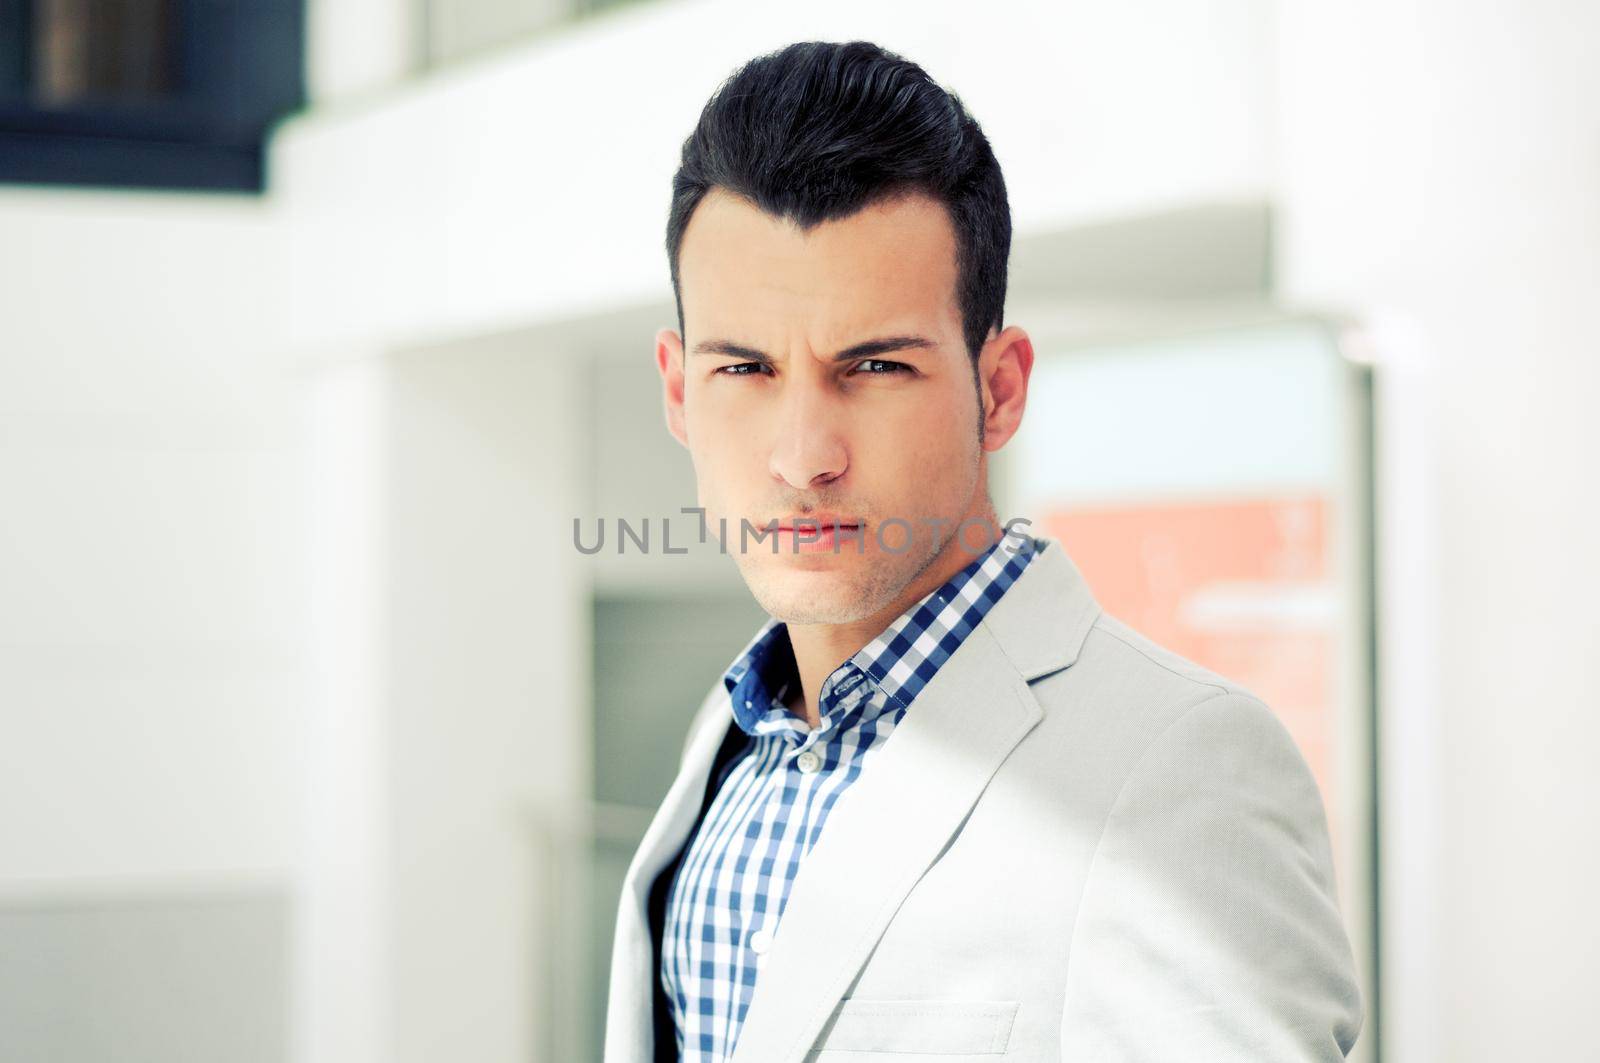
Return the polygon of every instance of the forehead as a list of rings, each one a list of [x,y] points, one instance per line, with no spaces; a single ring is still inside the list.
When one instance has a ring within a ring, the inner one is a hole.
[[[708,193],[693,213],[680,246],[679,269],[686,330],[703,334],[736,330],[745,322],[804,324],[829,331],[879,327],[894,322],[959,321],[955,300],[955,233],[944,205],[919,192],[869,206],[848,217],[827,221],[803,234],[793,223],[770,216],[747,201],[717,188]]]

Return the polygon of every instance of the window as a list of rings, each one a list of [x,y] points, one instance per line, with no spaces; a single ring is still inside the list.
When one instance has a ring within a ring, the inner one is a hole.
[[[304,0],[0,0],[0,181],[156,188],[261,191],[264,182],[263,141],[273,122],[304,104]]]

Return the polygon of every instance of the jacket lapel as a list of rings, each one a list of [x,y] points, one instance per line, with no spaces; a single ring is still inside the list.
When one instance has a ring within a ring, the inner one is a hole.
[[[739,1035],[732,1063],[800,1063],[871,953],[903,900],[957,831],[1000,764],[1043,716],[1027,681],[1070,665],[1099,610],[1059,542],[1052,541],[923,688],[867,771],[842,794],[794,882]]]
[[[902,900],[959,826],[998,765],[1042,715],[1037,703],[983,626],[974,630],[920,693],[866,772],[839,797],[826,826],[795,880],[738,1038],[733,1063],[799,1063],[881,936]]]
[[[986,616],[984,622],[1024,680],[1032,681],[1073,664],[1089,631],[1102,610],[1083,577],[1059,540],[1046,536],[1038,537],[1045,546]]]

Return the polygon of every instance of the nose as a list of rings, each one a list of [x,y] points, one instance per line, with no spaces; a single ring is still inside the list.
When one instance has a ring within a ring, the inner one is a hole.
[[[784,391],[777,414],[779,421],[769,464],[772,475],[799,490],[811,489],[833,481],[844,474],[848,461],[847,448],[838,423],[839,412],[824,386],[812,381],[791,378]]]

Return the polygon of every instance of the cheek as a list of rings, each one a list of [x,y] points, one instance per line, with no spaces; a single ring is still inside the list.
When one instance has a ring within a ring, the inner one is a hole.
[[[966,491],[977,449],[975,410],[962,403],[962,396],[942,395],[923,399],[892,410],[884,410],[861,427],[855,452],[862,472],[874,482],[884,496],[922,499],[940,508],[949,502],[949,497]]]
[[[716,462],[722,454],[733,448],[733,442],[743,435],[739,406],[725,402],[716,390],[701,384],[691,384],[686,389],[684,412],[685,427],[691,452],[695,454],[697,462]]]
[[[918,401],[906,404],[880,420],[881,433],[893,439],[897,447],[920,464],[933,460],[942,466],[976,446],[976,410],[968,394],[940,392],[921,397]]]
[[[703,403],[686,417],[688,448],[697,480],[701,505],[727,513],[740,509],[739,503],[760,487],[765,473],[767,452],[757,434],[757,425],[740,423],[732,410],[722,410],[709,403]]]

